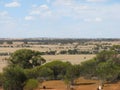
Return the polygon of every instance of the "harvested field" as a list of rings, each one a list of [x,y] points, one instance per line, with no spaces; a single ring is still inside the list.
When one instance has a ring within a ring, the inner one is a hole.
[[[45,55],[41,56],[43,57],[48,61],[46,62],[50,62],[54,60],[60,60],[65,62],[68,61],[72,63],[73,64],[78,64],[85,61],[93,58],[94,57],[96,56],[94,55],[87,55],[84,54],[80,55]]]
[[[2,72],[4,67],[6,67],[8,64],[6,60],[5,59],[9,57],[7,56],[0,56],[0,72]]]
[[[64,62],[67,62],[68,61],[72,63],[73,64],[78,64],[85,61],[93,58],[94,57],[96,56],[94,55],[87,55],[81,54],[83,55],[43,55],[42,57],[46,59],[46,62],[50,62],[56,60],[60,60]],[[7,66],[7,63],[5,59],[6,58],[10,57],[8,56],[0,56],[0,72],[2,72],[2,69]]]

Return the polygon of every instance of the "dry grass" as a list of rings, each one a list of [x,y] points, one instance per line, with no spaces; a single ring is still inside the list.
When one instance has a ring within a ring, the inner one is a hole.
[[[82,62],[93,58],[94,57],[96,56],[94,55],[87,55],[81,54],[83,55],[45,55],[41,56],[43,57],[48,61],[46,62],[50,62],[56,60],[60,60],[65,62],[68,61],[72,63],[73,64],[78,64]]]
[[[5,59],[9,57],[7,56],[0,56],[0,72],[2,72],[4,67],[6,67],[8,64],[6,60]]]
[[[94,57],[96,56],[94,55],[87,55],[81,54],[83,55],[43,55],[42,57],[46,59],[46,62],[50,62],[56,60],[60,60],[64,62],[67,62],[68,61],[72,63],[73,64],[80,64],[80,63],[93,58]],[[9,58],[9,56],[0,56],[0,72],[2,72],[2,69],[8,65],[5,59],[5,58]]]

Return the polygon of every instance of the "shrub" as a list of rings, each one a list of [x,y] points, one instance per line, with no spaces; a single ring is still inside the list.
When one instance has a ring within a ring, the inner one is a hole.
[[[24,87],[24,90],[33,90],[38,87],[38,83],[39,84],[37,80],[33,79],[29,79],[26,83]]]
[[[3,86],[4,90],[23,90],[24,84],[24,83],[26,80],[27,79],[25,74],[22,68],[17,66],[13,67],[9,67],[5,68],[3,74],[4,78],[2,79],[4,79]]]
[[[4,74],[0,73],[0,86],[4,85],[3,84],[3,75]]]

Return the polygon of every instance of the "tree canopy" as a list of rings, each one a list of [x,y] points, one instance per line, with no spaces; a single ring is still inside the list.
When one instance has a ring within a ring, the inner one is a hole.
[[[15,67],[10,66],[10,67],[5,68],[3,74],[4,79],[3,77],[4,81],[3,85],[4,89],[5,90],[23,90],[24,84],[24,83],[27,79],[27,78],[22,68],[18,66],[13,66]]]
[[[38,51],[34,51],[27,49],[22,49],[15,51],[10,57],[10,63],[13,65],[18,65],[23,68],[32,68],[36,66],[38,66],[46,62],[46,60],[39,55],[41,55]]]

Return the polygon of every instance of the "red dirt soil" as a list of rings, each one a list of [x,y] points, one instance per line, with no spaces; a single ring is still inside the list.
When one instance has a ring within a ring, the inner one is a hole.
[[[74,90],[97,90],[97,88],[99,84],[99,82],[95,80],[88,80],[81,78],[75,82],[78,84],[73,86],[74,88]],[[46,81],[42,83],[43,84],[38,87],[40,88],[35,90],[67,90],[65,83],[62,81],[52,80],[54,81]],[[120,90],[120,82],[116,82],[118,83],[106,84],[104,85],[103,90]],[[47,87],[45,88],[47,89],[42,89],[43,86]]]
[[[39,88],[35,90],[67,90],[67,88],[65,87],[67,87],[65,83],[63,82],[65,81],[56,80],[52,80],[54,81],[46,81],[41,84],[39,84]],[[77,84],[73,86],[75,88],[72,90],[97,90],[97,88],[99,84],[99,82],[95,80],[88,80],[81,78],[76,81]],[[109,84],[105,84],[103,88],[103,90],[120,90],[120,82],[116,82],[116,83]],[[43,89],[43,86],[47,87],[45,88],[47,89]],[[0,90],[3,90],[1,87]]]

